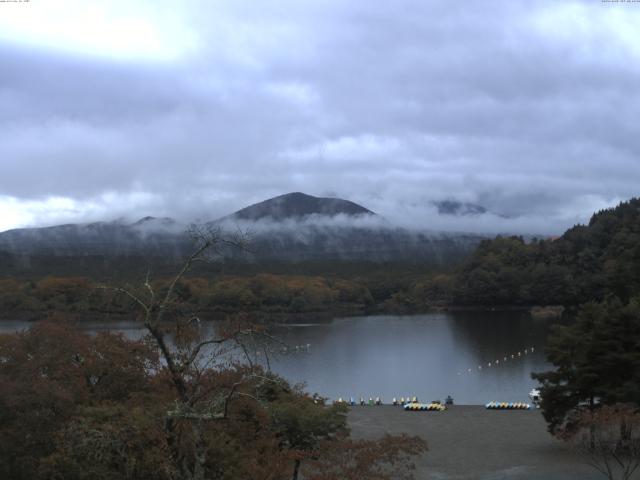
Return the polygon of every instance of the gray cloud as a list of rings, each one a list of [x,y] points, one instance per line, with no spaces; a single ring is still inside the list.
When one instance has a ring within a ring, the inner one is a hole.
[[[401,224],[485,232],[491,230],[552,234],[587,218],[591,211],[638,194],[640,147],[636,119],[640,104],[640,35],[628,26],[640,20],[640,13],[632,8],[591,2],[532,2],[511,0],[482,2],[342,2],[328,1],[306,2],[232,2],[163,4],[162,9],[181,9],[177,17],[198,38],[198,47],[171,61],[126,61],[6,42],[0,46],[0,195],[31,213],[27,223],[51,224],[55,222],[153,214],[211,219],[268,197],[294,190],[320,195],[329,193],[356,201]],[[431,201],[447,198],[481,203],[495,214],[462,221],[434,216]],[[72,208],[45,208],[50,197],[70,198]]]

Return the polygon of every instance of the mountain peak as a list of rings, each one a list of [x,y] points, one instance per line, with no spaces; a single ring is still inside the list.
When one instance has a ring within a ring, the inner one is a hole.
[[[337,198],[317,197],[300,192],[291,192],[249,206],[238,211],[231,215],[232,218],[247,220],[269,219],[279,221],[290,219],[300,219],[310,215],[334,216],[341,214],[352,216],[361,215],[375,215],[375,213],[353,202]]]
[[[174,225],[176,222],[175,220],[169,217],[160,217],[146,216],[129,225],[133,227],[148,226],[161,226],[166,227]]]
[[[444,200],[432,202],[437,209],[439,214],[444,215],[465,216],[469,215],[473,216],[480,215],[487,213],[487,209],[483,206],[472,203],[453,200]]]

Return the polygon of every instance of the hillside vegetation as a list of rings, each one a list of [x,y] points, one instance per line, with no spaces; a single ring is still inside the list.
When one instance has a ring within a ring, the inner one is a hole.
[[[554,305],[576,306],[585,302],[615,296],[624,302],[640,292],[640,199],[634,199],[594,214],[588,224],[575,226],[558,238],[526,241],[521,237],[503,237],[482,241],[474,253],[461,263],[445,269],[426,264],[347,262],[341,261],[245,264],[224,264],[223,273],[207,266],[194,270],[193,276],[183,279],[180,289],[185,300],[202,312],[224,312],[247,311],[299,313],[318,312],[362,313],[379,311],[416,312],[431,308]],[[10,275],[0,278],[0,310],[6,317],[21,312],[61,311],[93,314],[126,312],[131,307],[121,299],[115,300],[98,287],[103,282],[136,283],[145,273],[131,262],[107,277],[103,271],[89,269],[89,275],[79,276],[76,269],[55,276],[37,275]],[[157,266],[159,282],[167,266]]]
[[[609,295],[616,296],[625,301],[640,291],[640,199],[635,198],[614,208],[600,211],[592,216],[588,225],[574,226],[557,239],[533,241],[527,244],[520,237],[498,238],[482,242],[476,251],[462,266],[457,274],[453,294],[453,302],[459,304],[562,304],[575,305],[591,300],[600,300]]]

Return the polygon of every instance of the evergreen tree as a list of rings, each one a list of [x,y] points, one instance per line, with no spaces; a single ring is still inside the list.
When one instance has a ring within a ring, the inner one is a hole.
[[[640,297],[635,297],[625,306],[617,298],[601,303],[588,303],[581,308],[575,323],[570,326],[555,326],[548,341],[547,358],[557,368],[552,371],[532,374],[533,378],[541,382],[541,390],[543,414],[549,425],[549,431],[555,434],[571,430],[575,425],[576,414],[585,408],[595,408],[599,405],[622,403],[640,404]]]

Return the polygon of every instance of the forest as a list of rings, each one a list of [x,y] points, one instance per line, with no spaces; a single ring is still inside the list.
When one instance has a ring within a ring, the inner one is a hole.
[[[640,199],[634,198],[615,207],[595,213],[587,225],[578,225],[568,230],[558,238],[526,242],[520,237],[499,238],[483,242],[472,256],[465,261],[456,275],[456,285],[453,291],[453,302],[461,304],[554,304],[575,305],[592,300],[600,300],[612,295],[626,301],[640,291]]]
[[[107,332],[91,335],[77,329],[61,311],[50,321],[38,322],[23,332],[0,335],[0,478],[25,479],[137,479],[197,480],[212,479],[303,479],[320,480],[372,478],[382,480],[411,479],[412,457],[426,450],[424,439],[399,435],[370,440],[351,439],[344,405],[327,404],[319,395],[310,396],[301,385],[292,385],[271,372],[269,366],[254,362],[249,352],[261,351],[266,358],[284,344],[245,315],[229,315],[212,330],[205,328],[191,307],[182,278],[207,249],[224,240],[220,237],[203,236],[197,248],[174,277],[163,283],[152,283],[148,277],[137,289],[107,287],[115,298],[128,298],[130,314],[138,316],[147,333],[141,340],[126,339],[122,334]],[[51,298],[75,305],[82,281],[70,281],[68,291],[52,280],[40,285],[38,292],[53,291]]]
[[[181,280],[178,295],[203,314],[243,312],[292,313],[326,312],[330,313],[419,312],[432,308],[458,307],[560,305],[574,307],[590,300],[602,300],[611,295],[626,301],[640,291],[640,199],[634,198],[615,207],[595,213],[587,225],[576,225],[558,238],[525,240],[522,236],[499,237],[483,241],[474,253],[460,264],[441,269],[417,265],[336,263],[317,264],[263,265],[264,270],[258,273],[255,266],[230,266],[223,270],[196,268]],[[58,311],[83,315],[124,314],[131,309],[128,299],[118,299],[99,287],[106,281],[98,276],[46,276],[6,276],[0,279],[0,310],[6,315]],[[129,272],[108,282],[132,283],[143,274]],[[156,280],[161,284],[166,278]]]

